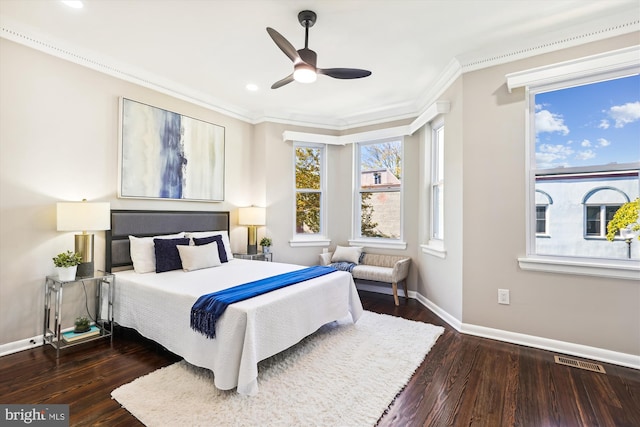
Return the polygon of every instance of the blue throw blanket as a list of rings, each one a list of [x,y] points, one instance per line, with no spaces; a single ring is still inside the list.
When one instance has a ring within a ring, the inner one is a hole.
[[[350,273],[351,273],[353,269],[356,265],[357,264],[345,261],[339,261],[341,262],[336,262],[329,264],[329,266],[341,271],[346,271]]]
[[[286,273],[243,284],[237,286],[201,296],[191,308],[191,328],[205,335],[209,338],[215,338],[215,323],[222,315],[229,304],[241,301],[278,289],[337,271],[333,268],[324,266],[315,266]]]

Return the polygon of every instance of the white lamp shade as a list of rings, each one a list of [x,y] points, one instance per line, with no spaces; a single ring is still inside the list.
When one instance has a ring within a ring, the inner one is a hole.
[[[265,208],[251,206],[253,207],[249,207],[239,208],[238,213],[238,219],[239,225],[253,225],[258,226],[266,224],[266,217]]]
[[[95,203],[85,202],[59,202],[57,205],[57,231],[89,231],[106,230],[110,229],[110,203],[106,202]]]

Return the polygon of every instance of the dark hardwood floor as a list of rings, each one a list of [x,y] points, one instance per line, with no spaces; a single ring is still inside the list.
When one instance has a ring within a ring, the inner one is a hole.
[[[608,426],[640,427],[640,371],[603,363],[607,373],[603,374],[555,364],[554,353],[460,334],[414,300],[406,301],[395,307],[391,296],[360,292],[365,309],[444,326],[445,331],[407,385],[379,421],[378,426],[577,426]],[[89,343],[65,350],[57,361],[52,346],[39,347],[0,358],[0,403],[47,404],[61,403],[70,404],[70,424],[76,426],[140,426],[139,422],[110,397],[111,390],[162,367],[176,362],[179,358],[129,330],[119,329],[111,346],[107,340]]]

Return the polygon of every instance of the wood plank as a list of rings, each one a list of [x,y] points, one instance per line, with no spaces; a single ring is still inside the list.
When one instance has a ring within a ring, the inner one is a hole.
[[[378,422],[378,426],[569,426],[640,426],[640,371],[604,363],[607,375],[555,364],[551,352],[460,334],[415,300],[401,300],[399,306],[395,306],[393,296],[361,292],[364,309],[443,326],[445,331],[405,387]],[[139,426],[143,425],[110,397],[111,390],[181,359],[130,330],[118,328],[112,345],[107,341],[95,341],[61,351],[61,358],[56,361],[54,349],[49,346],[35,348],[0,358],[0,403],[70,403],[70,426]]]

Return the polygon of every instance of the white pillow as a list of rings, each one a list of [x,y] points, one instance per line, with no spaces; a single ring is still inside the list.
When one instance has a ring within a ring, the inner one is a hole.
[[[233,254],[231,250],[229,236],[226,230],[220,231],[214,231],[192,232],[187,232],[185,236],[192,239],[195,238],[202,238],[214,236],[218,235],[222,236],[222,240],[225,250],[227,257],[229,261],[233,259]],[[189,244],[193,244],[193,241]]]
[[[363,247],[349,247],[337,246],[331,258],[331,262],[349,262],[359,264],[359,260]]]
[[[134,268],[136,273],[147,273],[156,271],[156,262],[153,238],[164,239],[184,238],[186,233],[182,232],[176,234],[147,237],[136,237],[131,235],[129,236],[130,244],[130,253]]]
[[[198,246],[190,246],[180,245],[176,246],[179,253],[184,271],[190,271],[213,267],[220,266],[221,262],[218,253],[218,244],[215,242]]]

